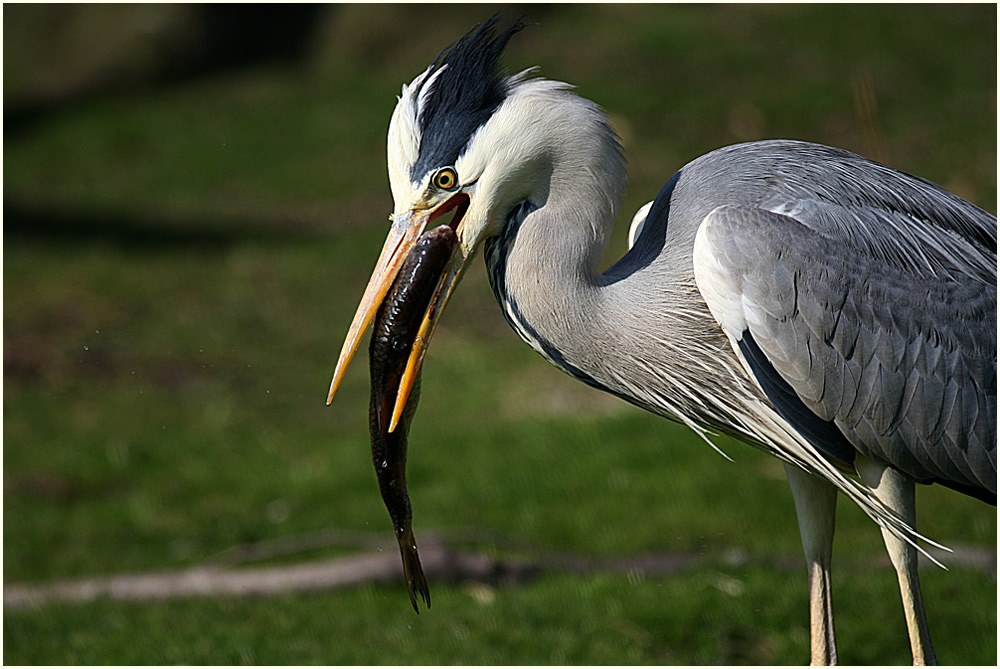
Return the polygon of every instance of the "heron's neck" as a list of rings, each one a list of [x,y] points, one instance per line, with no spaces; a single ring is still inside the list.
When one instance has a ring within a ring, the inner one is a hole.
[[[624,187],[624,174],[612,136],[605,151],[595,151],[592,165],[555,165],[544,198],[530,199],[519,204],[509,214],[502,234],[487,243],[486,260],[491,284],[508,321],[523,339],[556,366],[594,385],[605,385],[592,379],[588,363],[593,357],[589,349],[595,346],[595,324],[608,311],[601,306],[606,282],[598,272],[598,266],[608,243]],[[602,175],[607,180],[602,183],[596,175]]]
[[[700,424],[733,433],[738,422],[719,420],[719,416],[739,416],[730,398],[742,395],[704,392],[708,389],[730,387],[737,378],[738,363],[722,332],[704,327],[712,319],[695,283],[691,258],[694,226],[678,225],[652,259],[639,246],[603,275],[596,270],[613,224],[614,207],[608,207],[599,190],[583,190],[560,197],[551,197],[541,206],[527,201],[511,213],[503,234],[487,242],[486,261],[491,284],[508,321],[523,339],[551,363],[580,380],[654,412],[678,418],[697,431]]]

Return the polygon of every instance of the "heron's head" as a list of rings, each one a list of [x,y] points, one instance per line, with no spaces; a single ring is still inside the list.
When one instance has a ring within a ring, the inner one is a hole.
[[[390,231],[341,353],[330,391],[330,400],[359,341],[406,257],[428,225],[451,225],[459,240],[432,300],[413,351],[397,411],[401,409],[435,325],[443,307],[474,254],[486,239],[500,234],[509,215],[527,200],[541,207],[549,197],[557,162],[568,172],[591,174],[586,154],[595,152],[593,134],[610,136],[616,171],[621,166],[616,143],[596,105],[571,93],[567,84],[529,77],[531,69],[511,76],[501,69],[498,59],[510,38],[524,27],[520,20],[499,32],[495,16],[446,49],[428,68],[403,88],[390,122],[387,145],[389,175],[394,204]],[[578,159],[579,169],[564,164]]]

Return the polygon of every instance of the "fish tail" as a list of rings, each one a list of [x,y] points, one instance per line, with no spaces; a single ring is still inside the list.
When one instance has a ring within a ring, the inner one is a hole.
[[[397,535],[400,548],[405,579],[407,584],[408,592],[414,610],[419,614],[416,594],[420,594],[427,608],[431,606],[429,590],[418,555],[416,543],[411,531],[405,530]]]

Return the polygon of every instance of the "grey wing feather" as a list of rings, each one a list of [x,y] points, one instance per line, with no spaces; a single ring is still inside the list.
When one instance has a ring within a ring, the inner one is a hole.
[[[840,149],[802,142],[779,140],[739,145],[735,148],[751,162],[765,156],[774,162],[765,169],[772,187],[754,203],[756,207],[789,216],[805,226],[840,242],[861,255],[878,260],[912,275],[938,278],[945,276],[996,284],[997,221],[994,216],[931,182],[899,171]]]
[[[855,448],[871,458],[894,466],[919,481],[943,483],[978,497],[996,500],[996,304],[995,251],[992,283],[980,280],[985,272],[976,259],[959,262],[951,251],[916,269],[903,260],[885,261],[892,244],[881,240],[879,249],[859,250],[856,244],[838,237],[829,224],[817,225],[826,235],[788,215],[750,206],[724,206],[713,211],[702,224],[707,248],[720,275],[716,295],[735,291],[727,308],[699,284],[717,319],[737,342],[748,332],[778,377],[794,390],[799,400],[822,421],[831,421]],[[852,213],[862,225],[875,208]],[[967,242],[964,237],[947,233],[956,248]],[[751,369],[758,379],[769,371],[759,364]],[[877,214],[883,221],[894,214]]]

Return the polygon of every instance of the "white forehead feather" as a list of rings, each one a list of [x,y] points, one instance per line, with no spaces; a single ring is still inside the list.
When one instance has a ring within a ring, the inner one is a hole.
[[[389,125],[387,141],[387,156],[391,191],[395,201],[399,202],[404,194],[412,190],[413,186],[410,182],[410,174],[419,154],[421,136],[419,122],[420,111],[437,77],[446,69],[447,65],[442,66],[432,72],[433,65],[412,80],[408,85],[404,84]]]

